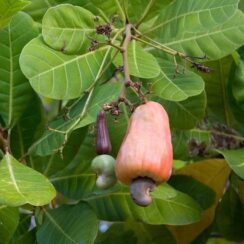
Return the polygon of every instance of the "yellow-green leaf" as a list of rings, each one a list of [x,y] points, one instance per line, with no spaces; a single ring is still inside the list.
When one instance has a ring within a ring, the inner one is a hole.
[[[28,203],[35,206],[39,206],[47,204],[55,197],[56,192],[52,184],[43,175],[36,171],[24,165],[17,161],[14,157],[7,153],[4,157],[0,162],[0,204],[11,206],[19,206]]]

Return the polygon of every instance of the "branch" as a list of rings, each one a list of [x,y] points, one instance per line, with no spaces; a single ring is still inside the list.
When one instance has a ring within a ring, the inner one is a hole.
[[[126,83],[131,81],[129,73],[128,56],[128,46],[131,40],[132,35],[131,32],[132,25],[131,24],[127,24],[125,30],[125,38],[122,45],[122,53],[123,61],[124,73],[125,77],[124,78],[124,82]]]

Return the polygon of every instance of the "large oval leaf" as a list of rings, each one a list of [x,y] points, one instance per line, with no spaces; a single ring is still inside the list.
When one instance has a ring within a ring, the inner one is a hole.
[[[44,222],[37,232],[37,240],[39,244],[50,244],[57,243],[61,244],[74,243],[94,243],[98,230],[98,221],[95,214],[89,206],[85,203],[81,203],[71,206],[62,206],[56,209],[45,211],[45,217]]]
[[[167,184],[163,184],[156,189],[152,194],[153,200],[152,204],[146,208],[139,207],[131,200],[130,194],[127,188],[123,188],[119,191],[114,192],[107,194],[91,197],[87,199],[88,203],[92,206],[100,219],[111,221],[124,221],[129,219],[133,220],[142,221],[149,224],[162,224],[179,225],[183,225],[195,222],[200,220],[201,216],[201,209],[197,203],[187,195],[182,193],[175,190]]]
[[[56,192],[54,188],[50,182],[43,175],[24,165],[19,162],[9,154],[7,153],[4,158],[0,162],[0,204],[11,206],[19,206],[27,203],[31,204],[35,206],[39,206],[47,204],[55,197]]]
[[[33,21],[27,14],[23,13],[19,13],[13,17],[9,25],[5,28],[0,31],[0,61],[1,65],[0,70],[0,113],[7,127],[14,126],[14,125],[30,102],[33,94],[33,90],[31,88],[28,81],[21,72],[19,65],[19,56],[23,47],[33,38],[38,35],[37,29],[33,27]]]
[[[206,8],[202,18],[198,20],[200,11],[196,11],[195,15],[189,15],[187,19],[184,15],[180,22],[169,24],[168,28],[163,27],[160,29],[154,29],[154,33],[158,41],[159,41],[165,45],[177,50],[193,56],[202,56],[207,55],[208,58],[213,59],[219,59],[231,53],[243,44],[244,40],[244,14],[240,11],[230,6],[230,13],[226,15],[226,21],[222,22],[222,19],[220,11],[215,11],[218,9],[214,9],[214,14],[211,13],[212,17],[207,16],[210,10],[208,7]],[[194,6],[198,4],[191,4],[192,1],[185,3],[185,1],[175,1],[175,3],[181,3],[183,9],[188,6]],[[176,15],[172,20],[177,21],[178,11],[172,8],[172,10]],[[222,5],[222,1],[207,1],[208,4],[212,5],[217,2]],[[198,1],[200,6],[207,6],[205,1]],[[165,12],[161,14],[164,18]],[[195,26],[194,28],[195,23],[200,23]],[[225,3],[229,5],[227,0]]]
[[[157,61],[153,55],[147,52],[142,48],[140,44],[133,40],[134,41],[131,41],[128,47],[128,57],[129,73],[134,76],[142,78],[153,78],[158,76],[160,71],[160,68],[157,62]],[[123,55],[117,55],[115,61],[114,61],[116,65],[123,65],[122,56]]]
[[[66,55],[61,52],[56,51],[46,46],[43,41],[41,36],[39,36],[26,45],[21,54],[20,59],[20,65],[23,72],[30,82],[35,91],[41,95],[55,99],[70,99],[79,97],[87,89],[98,79],[98,72],[100,76],[101,68],[103,68],[104,64],[108,62],[109,48],[103,48],[93,52],[90,52],[80,56],[72,55]]]
[[[204,83],[201,77],[194,73],[186,69],[183,74],[176,74],[175,65],[169,62],[159,60],[159,62],[161,69],[159,76],[156,78],[152,79],[152,89],[155,94],[166,100],[173,101],[181,101],[193,96],[199,95],[204,89]],[[183,71],[183,66],[179,68]]]
[[[42,33],[44,41],[51,47],[58,51],[62,50],[62,52],[71,54],[74,53],[83,53],[87,50],[90,43],[90,37],[96,32],[95,23],[95,17],[92,13],[85,9],[80,7],[69,4],[63,4],[55,7],[49,8],[43,18],[42,23]]]

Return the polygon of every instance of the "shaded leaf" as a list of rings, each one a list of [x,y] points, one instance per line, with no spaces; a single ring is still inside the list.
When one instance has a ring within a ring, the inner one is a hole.
[[[51,47],[56,50],[64,52],[69,54],[84,53],[87,51],[90,43],[89,37],[93,36],[96,32],[95,23],[95,17],[92,13],[85,9],[80,7],[69,4],[63,4],[48,9],[43,18],[42,23],[42,33],[44,41]]]
[[[200,220],[201,216],[201,210],[198,204],[194,201],[187,195],[182,193],[175,190],[167,184],[161,184],[155,191],[151,193],[153,200],[152,204],[145,208],[140,207],[135,204],[132,200],[129,192],[127,188],[123,188],[119,191],[114,192],[87,198],[88,203],[93,207],[98,217],[103,220],[114,221],[124,221],[129,219],[131,220],[142,221],[149,224],[169,224],[174,225],[178,224],[182,225],[192,223]]]
[[[69,163],[64,169],[59,171],[55,174],[53,174],[50,180],[55,186],[57,190],[63,194],[63,195],[72,199],[80,199],[85,196],[92,193],[94,189],[96,180],[96,175],[91,169],[91,164],[92,160],[96,155],[95,144],[95,140],[94,136],[88,132],[83,137],[78,150],[72,157],[66,158]],[[65,150],[64,155],[65,157]]]
[[[6,127],[12,127],[18,120],[28,105],[31,100],[33,93],[28,81],[21,72],[19,65],[19,58],[22,48],[33,38],[37,35],[37,30],[33,26],[33,22],[31,18],[26,14],[21,12],[14,16],[11,21],[9,25],[5,28],[0,30],[0,61],[1,65],[0,70],[0,113],[5,123]]]
[[[165,108],[169,116],[171,126],[177,129],[183,129],[185,130],[194,128],[199,121],[202,120],[205,114],[206,103],[206,99],[205,92],[201,94],[193,97],[191,97],[186,100],[179,102],[173,102],[164,100],[160,100],[160,102]],[[177,118],[181,118],[180,120]]]
[[[58,208],[47,211],[45,209],[45,217],[44,222],[37,232],[37,239],[38,243],[43,244],[50,244],[57,243],[61,244],[66,243],[93,243],[97,234],[98,228],[98,221],[95,214],[87,204],[83,203],[78,203],[80,204],[67,206],[62,206]]]
[[[234,172],[243,179],[244,179],[244,149],[242,148],[243,149],[233,150],[215,150],[218,152],[223,155],[231,169],[233,169]]]
[[[202,208],[202,209],[206,209],[210,207],[214,202],[216,195],[214,191],[209,187],[197,180],[191,177],[183,175],[174,175],[169,179],[169,184],[175,188],[176,189],[192,197]]]
[[[98,79],[102,69],[104,68],[104,64],[108,62],[109,52],[110,48],[104,48],[78,56],[76,55],[67,55],[52,49],[45,45],[41,36],[34,39],[26,45],[22,51],[20,58],[20,65],[23,72],[36,92],[43,96],[55,99],[70,99],[80,97],[82,93],[94,84]]]
[[[1,28],[7,25],[10,21],[13,15],[14,15],[19,11],[24,8],[24,7],[30,3],[29,1],[21,0],[0,0],[0,7],[1,5],[0,12],[0,28]]]
[[[225,194],[222,199],[217,209],[216,214],[216,220],[218,228],[221,234],[228,240],[240,242],[244,240],[243,225],[244,227],[244,205],[241,201],[238,195],[232,187],[230,187]]]
[[[43,132],[46,125],[46,118],[44,108],[39,98],[36,94],[33,94],[33,97],[31,101],[26,109],[23,113],[18,122],[13,128],[11,132],[11,150],[13,154],[16,158],[19,158],[23,156],[28,150],[31,145],[40,137]]]
[[[179,242],[183,244],[188,244],[193,240],[204,230],[211,224],[214,219],[216,206],[219,202],[219,200],[222,196],[224,188],[230,172],[229,168],[224,160],[216,159],[210,159],[208,160],[201,161],[191,164],[190,164],[181,169],[177,171],[177,174],[190,176],[205,184],[214,190],[216,194],[215,202],[210,208],[204,211],[202,215],[202,219],[198,222],[190,225],[184,226],[177,226],[173,227],[169,226],[169,228],[173,233],[177,240]]]
[[[18,225],[19,221],[19,213],[17,208],[12,208],[5,206],[1,205],[0,208],[0,234],[1,238],[0,243],[3,244],[8,244],[16,229]]]
[[[11,206],[19,206],[28,203],[37,206],[43,205],[48,203],[54,198],[56,193],[54,187],[50,183],[44,176],[30,168],[22,164],[15,159],[9,154],[7,153],[4,158],[0,162],[0,203],[5,204]]]
[[[198,95],[203,92],[204,88],[204,83],[200,76],[197,75],[191,71],[186,70],[181,74],[176,74],[176,69],[175,65],[171,62],[166,61],[162,61],[158,59],[161,69],[159,76],[151,81],[152,85],[151,88],[154,93],[158,96],[166,100],[173,101],[180,101],[185,100],[190,97]],[[179,70],[183,70],[183,66],[179,66]]]
[[[113,101],[117,99],[121,91],[122,87],[122,83],[116,82],[118,83],[108,83],[98,87],[93,90],[92,94],[84,96],[80,101],[73,106],[68,114],[64,114],[55,120],[50,122],[49,127],[50,129],[46,131],[42,137],[36,142],[32,146],[29,151],[33,154],[43,156],[49,155],[57,151],[64,142],[65,138],[64,132],[68,131],[71,128],[73,128],[68,135],[74,130],[85,126],[95,122],[97,114],[101,109],[104,103],[108,103]],[[87,100],[89,105],[86,107]],[[90,99],[89,101],[86,99]]]
[[[159,65],[158,65],[157,61],[153,55],[145,51],[138,42],[134,41],[131,41],[128,48],[128,62],[130,75],[132,75],[138,77],[147,79],[148,78],[153,78],[159,75],[160,69]],[[116,65],[122,65],[122,55],[117,55],[114,61]]]

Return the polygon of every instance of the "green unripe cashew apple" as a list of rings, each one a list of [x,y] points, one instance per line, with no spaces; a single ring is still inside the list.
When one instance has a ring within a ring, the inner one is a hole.
[[[99,155],[94,158],[91,165],[92,170],[97,174],[96,186],[101,189],[107,189],[113,186],[117,181],[117,179],[115,173],[115,160],[112,156],[104,154],[105,155]]]
[[[162,105],[156,102],[149,101],[144,104],[137,107],[131,117],[129,123],[126,134],[124,138],[117,156],[115,170],[118,180],[126,184],[130,185],[131,195],[135,203],[141,206],[148,206],[152,201],[150,193],[157,185],[165,181],[167,181],[171,174],[173,159],[173,153],[171,141],[171,136],[168,116]]]

